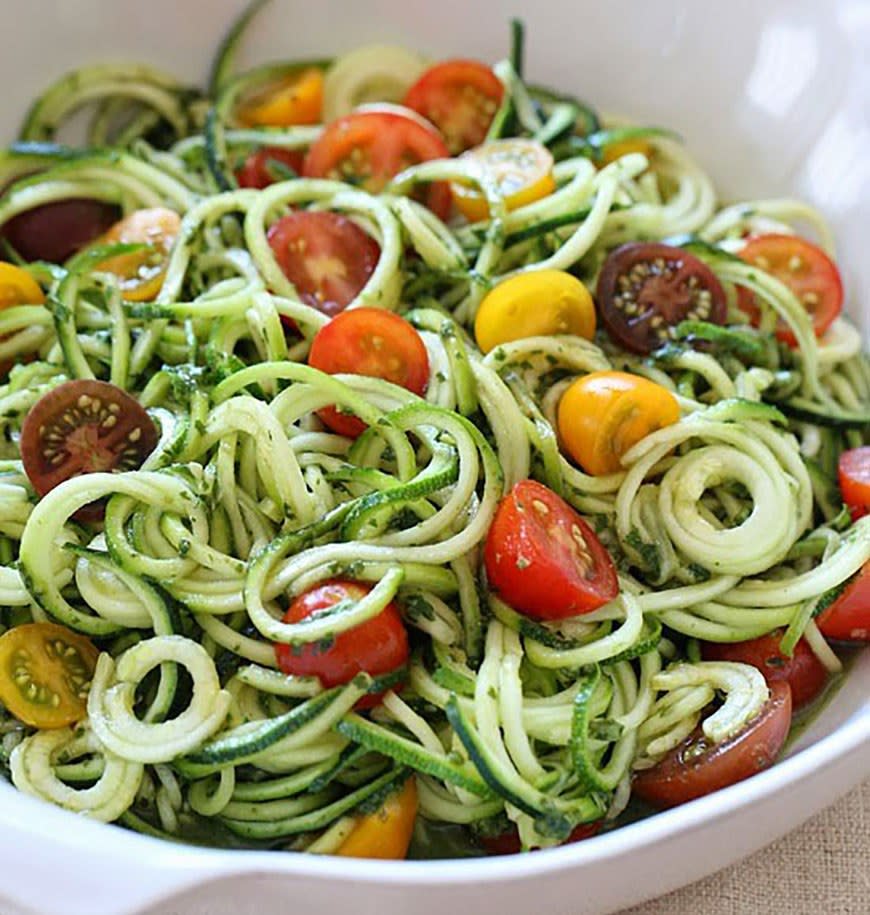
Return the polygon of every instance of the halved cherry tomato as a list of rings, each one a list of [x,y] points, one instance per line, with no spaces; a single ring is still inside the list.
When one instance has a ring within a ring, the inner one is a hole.
[[[376,268],[380,255],[380,245],[348,218],[328,211],[298,211],[284,216],[271,226],[268,232],[269,243],[282,270],[295,287],[302,301],[329,315],[338,314],[358,295]]]
[[[828,672],[804,638],[798,642],[791,658],[783,654],[779,647],[783,634],[782,629],[758,638],[733,644],[701,643],[702,656],[705,660],[739,662],[756,667],[764,676],[768,684],[780,681],[787,682],[791,690],[793,708],[797,709],[810,702],[820,693],[828,679]]]
[[[490,855],[506,855],[520,853],[522,849],[518,831],[516,829],[494,836],[480,836],[480,842]],[[602,824],[601,820],[596,822],[579,824],[562,844],[571,844],[592,837],[598,833]],[[540,849],[534,848],[530,851],[537,851]]]
[[[817,246],[800,237],[780,234],[768,234],[751,238],[739,254],[742,259],[773,275],[790,289],[811,315],[816,336],[821,336],[842,310],[844,294],[839,270],[832,260]],[[756,326],[760,319],[760,311],[754,295],[744,288],[738,287],[738,305]],[[797,346],[797,341],[789,326],[780,320],[776,329],[776,337],[791,347]]]
[[[619,592],[614,562],[590,527],[569,504],[547,487],[533,480],[523,480],[516,484],[498,506],[485,543],[484,558],[489,585],[515,610],[537,620],[558,620],[592,611],[615,598]]]
[[[726,297],[723,287],[708,266],[693,255],[680,248],[658,243],[628,243],[610,253],[599,274],[596,297],[604,327],[616,342],[632,352],[647,354],[671,339],[673,328],[683,320],[699,320],[723,325],[726,317]]]
[[[354,628],[336,635],[330,645],[323,650],[317,642],[297,648],[286,644],[276,644],[275,649],[278,666],[287,674],[318,677],[323,685],[328,688],[349,683],[359,672],[366,672],[373,676],[391,673],[407,665],[409,654],[407,633],[396,603],[390,602],[378,615]],[[368,586],[351,580],[335,579],[320,584],[296,598],[284,616],[284,622],[295,623],[344,601],[358,601],[372,589]],[[369,694],[360,699],[356,707],[361,709],[375,707],[381,700],[383,694]]]
[[[360,307],[342,313],[320,329],[313,340],[308,359],[310,365],[330,374],[351,373],[384,379],[421,395],[425,392],[429,378],[429,364],[427,351],[422,339],[411,324],[396,314],[378,308]],[[353,437],[358,436],[367,427],[359,418],[341,413],[333,406],[319,410],[319,415],[326,425],[337,433]]]
[[[402,860],[407,856],[418,808],[418,798],[415,777],[410,777],[401,788],[387,797],[382,807],[374,813],[365,815],[359,818],[352,832],[336,851],[335,855],[359,858]]]
[[[0,310],[20,305],[31,304],[44,304],[45,296],[39,284],[24,270],[10,263],[0,262]],[[4,378],[15,364],[12,360],[0,361],[0,378]],[[0,336],[0,341],[7,338]],[[32,358],[28,355],[25,359]]]
[[[14,627],[0,637],[0,701],[18,719],[30,726],[43,729],[61,728],[85,718],[87,713],[87,694],[99,652],[87,638],[63,626],[52,623],[29,623]]]
[[[100,262],[95,269],[116,275],[124,298],[129,301],[148,301],[154,299],[160,291],[166,270],[168,256],[176,240],[180,228],[181,218],[175,211],[162,207],[136,210],[113,226],[98,240],[97,244],[139,244],[148,245],[146,249],[116,256]]]
[[[769,767],[777,757],[789,732],[792,714],[791,692],[787,683],[780,681],[771,684],[769,700],[758,715],[737,735],[717,745],[711,745],[699,730],[669,753],[653,767],[636,773],[632,785],[634,795],[655,808],[670,808],[701,797],[745,779]]]
[[[849,506],[853,520],[856,520],[870,511],[870,446],[863,446],[845,451],[840,455],[838,463],[838,475],[841,494],[844,502]]]
[[[278,147],[264,147],[249,154],[236,174],[236,178],[240,187],[244,188],[263,189],[274,183],[286,180],[286,175],[282,174],[280,166],[284,166],[297,175],[301,173],[304,160],[304,153],[297,150],[289,150]]]
[[[438,63],[427,70],[409,90],[403,104],[431,121],[441,132],[451,153],[455,155],[482,143],[504,94],[504,87],[489,66],[474,60],[456,59]]]
[[[627,139],[610,143],[605,146],[602,153],[602,166],[609,164],[626,155],[633,153],[642,153],[648,160],[653,152],[652,144],[647,141],[640,138],[634,139]]]
[[[236,110],[236,116],[240,123],[248,127],[267,126],[287,126],[319,123],[322,117],[324,76],[321,71],[313,66],[290,75],[278,82],[265,86],[243,101]]]
[[[557,414],[558,431],[564,449],[588,474],[601,475],[620,471],[622,454],[647,435],[679,420],[680,412],[677,400],[667,389],[643,377],[624,372],[600,371],[579,378],[565,391],[559,403]]]
[[[470,160],[494,182],[504,198],[506,208],[510,211],[529,204],[549,195],[557,188],[553,175],[553,156],[546,147],[534,140],[521,138],[512,138],[489,142],[465,153],[461,158]],[[479,221],[489,217],[489,208],[485,197],[476,186],[454,183],[450,185],[454,203],[459,211],[470,221]]]
[[[158,434],[154,423],[139,403],[119,387],[102,381],[78,379],[63,383],[42,396],[26,415],[21,429],[20,450],[25,472],[37,493],[42,496],[67,479],[86,473],[105,471],[118,472],[137,469],[157,445]],[[102,516],[103,506],[93,503],[75,514],[81,520],[95,520]]]
[[[370,193],[379,193],[393,177],[406,168],[425,161],[449,157],[449,152],[441,136],[432,125],[408,109],[392,105],[378,105],[360,109],[329,124],[310,148],[304,162],[303,173],[306,177],[329,178],[360,186]],[[424,198],[426,205],[444,220],[450,212],[450,188],[443,182],[431,184]]]
[[[816,618],[816,623],[821,631],[827,638],[844,641],[870,642],[870,562],[869,560],[845,588],[838,598]]]
[[[547,269],[524,272],[504,280],[487,293],[480,305],[475,322],[475,335],[478,345],[484,353],[503,343],[538,335],[573,334],[591,340],[595,332],[595,308],[591,295],[581,281],[567,272]]]
[[[19,214],[4,224],[0,233],[26,261],[42,260],[54,263],[62,263],[106,231],[121,216],[118,206],[95,200],[77,198],[45,204]]]

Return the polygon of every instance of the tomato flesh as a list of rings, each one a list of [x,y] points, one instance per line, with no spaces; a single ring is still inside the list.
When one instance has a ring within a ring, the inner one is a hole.
[[[263,189],[273,184],[287,179],[287,175],[282,173],[281,166],[284,166],[295,175],[300,175],[305,156],[301,151],[284,149],[279,147],[264,147],[248,155],[241,167],[236,172],[237,182],[241,188]]]
[[[484,141],[493,118],[502,100],[505,89],[490,67],[473,60],[458,59],[440,62],[427,70],[409,90],[403,104],[431,121],[442,133],[451,154],[455,155],[480,144]]]
[[[518,831],[514,829],[496,836],[480,836],[480,842],[490,855],[507,855],[520,853],[522,849]],[[592,837],[600,831],[602,821],[580,824],[571,832],[569,836],[562,844],[571,844]],[[535,852],[540,849],[530,849]]]
[[[330,123],[308,151],[303,166],[304,177],[328,178],[356,185],[371,193],[379,193],[395,175],[407,168],[425,161],[449,157],[449,150],[435,128],[425,122],[415,113],[397,106],[375,106],[370,110],[360,110]],[[431,184],[424,197],[425,204],[442,219],[446,219],[450,209],[450,190],[445,182]]]
[[[415,778],[410,776],[400,789],[389,795],[379,809],[373,813],[359,817],[353,831],[336,851],[335,855],[359,858],[389,860],[401,860],[406,858],[418,810],[418,795]]]
[[[390,602],[377,616],[352,629],[338,634],[325,649],[315,642],[298,648],[285,644],[276,644],[275,649],[278,666],[287,674],[302,676],[317,676],[325,688],[347,684],[361,671],[376,676],[392,673],[407,665],[409,653],[407,632],[395,602]],[[367,586],[351,580],[335,579],[316,586],[295,599],[284,617],[285,623],[296,623],[346,600],[358,601],[372,589]],[[384,697],[380,694],[367,694],[357,702],[356,708],[372,708]]]
[[[845,451],[840,455],[838,463],[838,476],[840,489],[843,500],[850,509],[854,521],[870,511],[870,446],[863,446]]]
[[[590,527],[571,506],[548,488],[532,479],[518,482],[499,505],[486,540],[484,558],[489,583],[509,605],[521,613],[539,620],[559,620],[592,611],[615,598],[618,593],[618,583],[613,560]]]
[[[410,323],[396,314],[381,309],[362,307],[343,312],[319,330],[312,343],[308,361],[310,365],[329,374],[349,373],[384,379],[420,395],[425,392],[429,378],[429,363],[427,350],[419,334]],[[321,409],[318,414],[327,426],[340,434],[355,437],[365,431],[366,425],[356,417],[341,413],[333,407]]]
[[[791,692],[787,682],[780,681],[770,684],[770,698],[761,711],[739,734],[717,745],[710,745],[699,729],[651,768],[636,773],[633,780],[633,793],[655,808],[670,808],[701,797],[741,781],[767,768],[775,761],[788,735],[792,712]]]
[[[834,263],[821,249],[804,239],[792,235],[769,234],[751,238],[739,254],[741,258],[773,275],[790,289],[811,314],[815,336],[821,336],[841,312],[844,298],[842,282],[838,269]],[[758,325],[761,313],[754,295],[744,287],[738,287],[738,306],[747,314],[754,325]],[[776,337],[789,346],[796,347],[797,341],[792,331],[781,319],[776,327]]]
[[[817,697],[827,683],[828,673],[805,639],[801,639],[796,645],[791,658],[782,653],[779,646],[783,635],[782,629],[756,639],[730,644],[702,643],[702,655],[705,660],[739,662],[756,667],[764,676],[768,684],[782,681],[788,683],[791,690],[793,707],[797,709],[807,704]]]
[[[827,638],[842,641],[870,642],[870,561],[868,561],[838,597],[817,617],[816,622],[820,630]]]
[[[120,210],[117,206],[90,199],[69,199],[39,206],[19,214],[4,224],[1,234],[26,261],[42,260],[54,263],[62,263],[108,230],[119,218]]]
[[[603,324],[613,340],[630,351],[645,354],[668,342],[672,337],[673,328],[684,320],[695,320],[723,324],[726,317],[726,298],[724,289],[708,266],[693,255],[680,248],[662,244],[642,243],[628,243],[610,253],[599,274],[596,296]]]

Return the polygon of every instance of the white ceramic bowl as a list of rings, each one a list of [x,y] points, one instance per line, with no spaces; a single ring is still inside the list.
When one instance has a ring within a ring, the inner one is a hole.
[[[528,68],[537,81],[578,93],[603,109],[678,128],[728,199],[795,194],[822,208],[836,228],[852,316],[870,330],[870,260],[866,256],[866,224],[870,206],[870,8],[866,0],[731,0],[727,3],[709,0],[535,0],[479,0],[457,3],[416,0],[273,0],[249,36],[247,63],[280,57],[328,55],[374,40],[406,43],[437,55],[469,54],[493,61],[505,53],[508,16],[521,15],[528,24]],[[799,824],[870,774],[870,652],[863,652],[839,694],[776,767],[727,790],[604,836],[553,851],[509,858],[432,862],[371,862],[288,854],[208,851],[165,843],[74,817],[0,785],[0,846],[4,863],[0,905],[3,912],[119,915],[137,912],[231,915],[290,910],[325,913],[444,915],[449,912],[483,910],[509,915],[545,910],[551,915],[609,912],[686,884],[745,856]],[[90,60],[137,58],[154,62],[195,81],[202,79],[219,36],[245,0],[45,0],[15,6],[13,30],[0,59],[0,84],[5,89],[0,132],[10,139],[26,104],[56,75]]]

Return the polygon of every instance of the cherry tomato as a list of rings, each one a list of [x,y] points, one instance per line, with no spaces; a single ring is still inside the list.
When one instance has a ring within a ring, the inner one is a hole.
[[[106,471],[120,472],[137,469],[157,445],[158,435],[155,425],[139,402],[115,385],[95,380],[72,380],[59,385],[41,397],[26,415],[21,430],[20,449],[24,470],[37,493],[42,496],[67,479],[86,473]],[[103,506],[96,504],[83,507],[75,516],[81,520],[95,520],[102,516]]]
[[[842,282],[837,266],[821,249],[804,239],[789,235],[769,234],[751,238],[739,254],[742,259],[773,275],[790,289],[811,315],[816,336],[821,336],[841,312],[844,298]],[[760,319],[760,311],[754,296],[749,290],[738,286],[738,304],[756,326]],[[775,337],[792,347],[797,347],[797,341],[788,325],[779,320]]]
[[[723,324],[726,317],[726,296],[723,288],[709,267],[693,255],[680,248],[658,243],[628,243],[610,253],[599,274],[596,296],[603,325],[615,342],[633,352],[648,353],[667,342],[671,337],[673,327],[687,319]]]
[[[496,184],[504,198],[506,208],[510,211],[529,204],[549,195],[557,188],[553,175],[553,156],[546,147],[532,139],[512,138],[489,142],[465,153],[462,158],[470,160]],[[476,186],[454,183],[450,186],[456,208],[470,221],[479,221],[489,217],[489,208],[485,197]]]
[[[286,644],[276,644],[275,651],[279,667],[287,674],[318,677],[325,688],[329,688],[348,683],[360,672],[366,672],[373,676],[391,673],[407,664],[409,655],[408,636],[397,606],[392,601],[375,617],[350,630],[338,634],[327,648],[323,649],[315,642],[297,649]],[[367,586],[351,580],[334,579],[320,584],[296,598],[285,615],[284,622],[297,623],[311,615],[347,600],[358,601],[372,589]],[[372,708],[380,702],[383,694],[365,695],[357,704],[357,708]]]
[[[643,377],[616,371],[598,371],[577,379],[563,394],[558,406],[557,423],[562,445],[571,457],[589,474],[598,475],[613,473],[622,469],[621,457],[635,444],[654,431],[677,422],[681,413],[676,398],[665,388]]]
[[[602,153],[602,167],[607,165],[626,155],[634,153],[641,153],[648,159],[652,157],[653,147],[649,142],[641,138],[627,139],[610,143],[605,146]]]
[[[480,305],[475,321],[475,335],[478,345],[484,353],[503,343],[538,335],[573,334],[591,340],[595,332],[595,307],[590,294],[581,281],[567,272],[547,269],[524,272],[504,280],[487,293]]]
[[[279,82],[270,84],[260,89],[243,101],[236,111],[236,116],[241,124],[251,127],[284,126],[316,124],[322,120],[324,74],[317,68],[309,67],[288,76]]]
[[[429,160],[449,157],[449,151],[437,130],[414,112],[395,105],[379,105],[360,109],[329,124],[308,151],[303,167],[303,176],[338,180],[359,186],[371,193],[379,193],[396,174],[413,165]],[[450,206],[449,186],[440,182],[431,185],[424,198],[426,205],[442,219],[446,219]]]
[[[20,305],[31,304],[44,304],[45,298],[43,291],[36,281],[24,270],[10,263],[0,262],[0,310]],[[11,360],[0,361],[0,378],[5,377],[16,363]],[[24,359],[32,358],[29,353]],[[0,336],[0,341],[7,338]]]
[[[286,180],[286,176],[281,171],[280,166],[284,166],[298,176],[301,172],[304,159],[304,154],[300,151],[283,149],[279,147],[264,147],[249,154],[236,174],[236,178],[240,187],[244,188],[263,189],[274,183]]]
[[[99,652],[86,637],[54,623],[30,623],[14,627],[0,637],[0,701],[16,718],[33,727],[47,729],[64,727],[86,717],[87,694]]]
[[[758,715],[737,735],[717,745],[710,745],[699,729],[651,768],[635,773],[632,792],[641,799],[655,808],[669,808],[685,803],[741,781],[769,767],[777,757],[789,732],[792,712],[791,694],[787,682],[779,681],[771,684],[769,700]]]
[[[509,605],[521,613],[538,620],[557,620],[589,612],[614,599],[619,592],[616,571],[610,555],[589,526],[570,505],[548,488],[533,480],[524,480],[517,483],[499,505],[486,540],[484,558],[489,583]]]
[[[828,638],[836,640],[866,642],[870,641],[870,562],[867,562],[836,600],[817,617],[816,622],[822,633]]]
[[[376,812],[359,817],[353,831],[336,851],[335,855],[359,858],[401,860],[406,858],[418,809],[418,798],[415,777],[410,777],[401,788],[387,797],[382,807]]]
[[[473,60],[456,59],[438,63],[427,70],[409,90],[403,104],[431,121],[441,132],[451,153],[456,155],[483,142],[493,118],[502,100],[505,89],[489,66]]]
[[[380,256],[380,245],[347,217],[325,211],[298,211],[284,216],[271,226],[268,232],[269,243],[281,269],[295,287],[302,301],[328,315],[334,315],[341,311],[359,294],[374,271]]]
[[[429,364],[427,351],[421,337],[409,322],[394,313],[375,308],[361,307],[343,312],[321,328],[313,340],[308,359],[309,365],[330,374],[349,373],[381,378],[406,388],[419,396],[425,392],[429,378]],[[335,432],[352,437],[358,436],[367,426],[356,417],[340,413],[335,407],[328,407],[319,411],[319,415],[326,425]]]
[[[854,521],[870,511],[870,446],[863,446],[845,451],[840,455],[838,463],[838,475],[841,494],[844,501],[850,509]]]
[[[19,214],[3,225],[2,235],[25,261],[41,260],[56,263],[61,263],[103,234],[121,215],[117,206],[90,199],[69,199],[39,206]]]
[[[787,682],[791,690],[793,708],[797,709],[810,702],[822,691],[828,679],[828,672],[804,638],[798,642],[791,658],[781,653],[779,645],[783,635],[782,629],[756,639],[730,644],[702,643],[702,655],[705,660],[740,662],[756,667],[762,673],[769,684],[780,681]]]
[[[515,829],[496,836],[480,836],[480,842],[490,855],[506,855],[520,853],[522,849],[518,831]],[[598,833],[602,824],[600,820],[592,823],[579,824],[562,844],[571,844],[592,837]],[[535,852],[540,849],[530,849]]]

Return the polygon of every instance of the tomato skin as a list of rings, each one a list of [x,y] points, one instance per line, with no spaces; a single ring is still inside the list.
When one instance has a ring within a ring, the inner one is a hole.
[[[376,812],[359,817],[354,830],[336,851],[335,855],[368,859],[399,860],[406,858],[412,835],[418,808],[418,795],[415,778],[411,776],[400,789],[390,795]]]
[[[636,773],[633,780],[633,793],[649,805],[661,809],[677,806],[734,784],[767,768],[774,762],[788,735],[791,721],[792,705],[790,688],[785,681],[770,684],[770,698],[761,711],[740,733],[718,745],[698,753],[699,741],[705,740],[699,730],[669,753],[653,767]]]
[[[449,151],[437,130],[409,109],[385,105],[360,109],[329,124],[307,152],[303,167],[303,176],[348,181],[373,194],[381,192],[391,178],[406,168],[424,161],[449,157]],[[445,182],[436,182],[429,187],[424,198],[427,206],[442,220],[448,217],[450,209],[450,189]]]
[[[833,603],[817,617],[816,623],[823,635],[833,640],[844,641],[870,642],[870,561],[868,561]]]
[[[838,477],[840,489],[843,500],[850,508],[853,520],[856,520],[870,510],[870,446],[861,446],[841,453],[838,462]]]
[[[395,602],[390,602],[379,615],[352,629],[338,634],[327,649],[322,651],[315,642],[296,649],[286,644],[275,644],[276,659],[281,670],[288,674],[303,676],[317,676],[325,688],[347,684],[360,672],[366,672],[373,676],[391,673],[407,664],[409,655],[408,635]],[[287,623],[297,623],[344,600],[359,600],[372,589],[367,586],[351,580],[335,579],[319,584],[295,599],[282,620]],[[360,709],[372,708],[381,702],[383,694],[365,695],[355,706]]]
[[[4,224],[0,233],[26,261],[42,260],[54,263],[62,263],[108,230],[120,218],[120,210],[117,206],[90,199],[76,198],[42,205],[17,215]]]
[[[781,681],[788,683],[791,690],[793,709],[798,709],[815,699],[824,687],[828,679],[828,671],[818,659],[805,639],[798,642],[791,658],[783,654],[779,647],[784,630],[778,630],[760,638],[732,644],[702,643],[701,647],[703,660],[739,662],[756,667],[764,676],[769,685]]]
[[[439,129],[446,140],[450,153],[456,155],[483,142],[493,118],[503,98],[504,87],[489,66],[474,60],[454,59],[441,62],[428,69],[408,91],[403,104],[429,120]]]
[[[237,110],[237,118],[244,125],[253,127],[288,126],[319,123],[322,117],[324,76],[317,67],[310,67],[291,74],[277,83],[265,86],[243,102]]]
[[[479,841],[490,855],[507,855],[520,853],[522,849],[518,830],[514,830],[495,836],[481,836]],[[572,844],[594,836],[599,832],[603,821],[596,821],[591,823],[579,824],[562,844]],[[540,849],[535,848],[530,851],[539,851]]]
[[[267,238],[281,270],[295,287],[302,301],[330,316],[338,314],[360,293],[376,268],[381,251],[376,241],[345,216],[326,211],[296,211],[282,217],[269,228]]]
[[[427,350],[421,337],[411,324],[396,314],[378,308],[360,307],[342,313],[320,329],[313,340],[308,359],[308,364],[329,374],[350,373],[385,379],[422,396],[428,384],[430,370]],[[367,428],[359,418],[338,412],[333,406],[318,411],[319,416],[329,428],[340,434],[355,438]]]
[[[570,505],[548,488],[533,480],[523,480],[516,484],[498,506],[484,547],[484,560],[489,584],[515,610],[537,620],[550,621],[576,616],[594,610],[615,598],[619,590],[615,567],[612,558],[589,526]]]
[[[811,313],[816,337],[821,336],[842,310],[844,296],[842,282],[837,266],[819,247],[804,239],[796,236],[776,234],[767,234],[750,238],[746,245],[738,254],[745,261],[767,271],[788,286]],[[761,313],[754,295],[744,287],[738,287],[738,307],[747,314],[754,325],[758,325]],[[791,329],[783,322],[779,320],[775,337],[791,347],[797,347],[797,341]]]
[[[267,146],[250,153],[242,165],[236,172],[236,178],[240,187],[260,190],[285,179],[273,173],[270,163],[276,162],[285,165],[297,175],[301,173],[305,155],[300,151]]]

